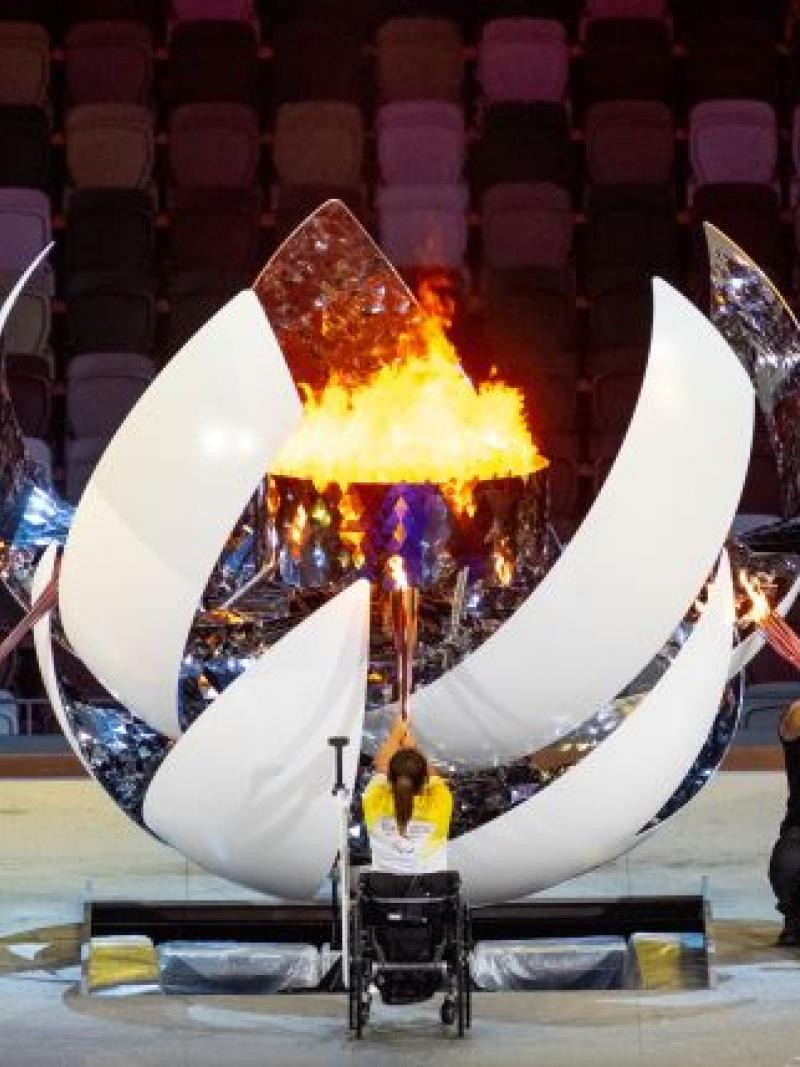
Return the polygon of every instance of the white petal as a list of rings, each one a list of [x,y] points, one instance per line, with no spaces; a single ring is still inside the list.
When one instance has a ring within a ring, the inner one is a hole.
[[[723,553],[705,611],[670,668],[627,720],[594,751],[535,796],[500,817],[451,843],[450,864],[461,872],[469,898],[476,903],[506,901],[558,883],[608,861],[637,844],[638,831],[661,809],[688,772],[714,721],[725,683],[731,647],[734,603],[728,555]]]
[[[350,738],[345,754],[345,782],[352,789],[359,754],[367,672],[369,625],[369,584],[361,579],[294,628],[236,680],[199,717],[163,762],[145,793],[143,820],[158,836],[207,869],[245,885],[294,900],[312,896],[330,868],[338,848],[339,805],[332,793],[335,760],[327,738],[341,734]]]
[[[101,459],[82,496],[65,547],[60,580],[60,609],[63,628],[75,652],[113,695],[141,719],[167,736],[178,736],[177,687],[179,668],[191,622],[210,572],[229,533],[271,461],[301,415],[300,402],[278,344],[254,293],[248,289],[233,299],[206,324],[166,366],[126,418]]]
[[[638,404],[620,452],[594,505],[552,571],[513,616],[474,653],[434,683],[416,692],[412,700],[414,729],[425,747],[443,758],[476,762],[505,761],[532,752],[566,733],[619,693],[658,652],[687,610],[713,566],[736,510],[749,461],[753,422],[753,392],[747,374],[720,335],[692,304],[661,280],[654,281],[654,322],[648,367]]]

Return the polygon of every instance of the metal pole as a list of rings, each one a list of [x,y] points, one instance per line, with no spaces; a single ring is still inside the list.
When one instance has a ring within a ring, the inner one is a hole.
[[[349,739],[343,736],[329,737],[329,744],[333,747],[335,755],[335,779],[332,793],[339,798],[340,806],[339,873],[339,901],[341,932],[341,967],[342,981],[345,989],[349,989],[349,906],[350,884],[349,843],[349,820],[350,794],[344,779],[343,756],[345,747],[349,744]]]

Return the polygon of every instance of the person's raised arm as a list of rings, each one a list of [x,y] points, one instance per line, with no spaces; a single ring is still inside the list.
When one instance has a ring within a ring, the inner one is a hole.
[[[406,721],[398,713],[391,725],[388,733],[377,752],[375,760],[375,771],[384,775],[388,774],[389,763],[396,752],[402,748],[414,747],[414,741]]]

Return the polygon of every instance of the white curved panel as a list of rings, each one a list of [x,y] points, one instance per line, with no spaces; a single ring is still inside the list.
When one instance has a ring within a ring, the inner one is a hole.
[[[60,609],[63,628],[76,653],[114,696],[142,720],[167,736],[178,737],[177,678],[186,638],[206,580],[228,535],[271,460],[299,418],[301,405],[280,349],[254,293],[248,289],[229,302],[174,357],[140,399],[109,444],[80,500],[65,547],[60,576]]]
[[[452,842],[449,847],[450,866],[460,871],[469,899],[475,903],[506,901],[561,882],[608,861],[637,844],[638,831],[659,811],[686,775],[711,728],[725,683],[731,648],[734,603],[729,561],[724,552],[706,609],[673,664],[627,720],[595,750],[539,794],[498,818]]]
[[[765,639],[761,631],[757,629],[750,634],[733,649],[728,675],[728,679],[732,678],[740,671],[761,651],[765,644]],[[785,617],[795,602],[800,592],[800,578],[799,576],[773,610],[781,617]]]
[[[749,460],[753,421],[753,392],[747,375],[721,336],[695,307],[662,280],[654,280],[654,321],[648,366],[638,404],[616,461],[589,514],[550,573],[517,612],[470,657],[412,698],[414,729],[426,749],[446,761],[460,758],[472,763],[513,759],[545,745],[570,730],[613,697],[654,657],[685,613],[712,568],[736,510]]]
[[[0,336],[2,336],[6,323],[20,294],[38,268],[48,255],[53,246],[51,241],[36,257],[23,273],[7,295],[0,308]]]
[[[290,899],[306,899],[314,894],[330,868],[338,848],[339,805],[332,791],[335,760],[327,738],[346,734],[351,741],[345,752],[345,782],[352,788],[359,754],[367,672],[370,585],[362,579],[323,606],[280,640],[230,686],[200,716],[165,759],[150,784],[143,805],[143,820],[158,836],[207,869],[242,884]]]
[[[70,726],[63,702],[56,671],[52,643],[50,611],[37,621],[33,628],[34,644],[41,677],[51,706],[61,729],[71,748],[90,776],[95,777],[78,744]],[[54,573],[57,550],[57,545],[52,543],[45,550],[40,559],[33,576],[31,588],[31,602],[35,603],[46,587]]]

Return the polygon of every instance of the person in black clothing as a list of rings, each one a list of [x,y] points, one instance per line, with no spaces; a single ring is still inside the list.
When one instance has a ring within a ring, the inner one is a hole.
[[[769,878],[777,899],[777,907],[784,917],[784,926],[777,943],[783,946],[800,946],[800,701],[796,701],[784,712],[779,724],[779,736],[783,747],[788,789],[786,814],[780,828],[780,835],[773,849],[769,867]]]

